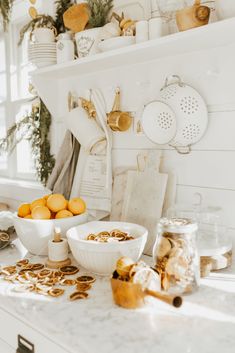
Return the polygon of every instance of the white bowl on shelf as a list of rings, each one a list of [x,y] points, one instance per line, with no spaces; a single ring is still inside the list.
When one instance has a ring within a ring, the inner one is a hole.
[[[42,220],[36,220],[20,218],[16,214],[13,219],[15,229],[18,236],[25,248],[31,253],[35,255],[48,255],[48,242],[52,237],[55,227],[59,227],[61,230],[62,237],[66,237],[67,230],[73,227],[87,222],[88,215],[85,213],[80,215],[72,217],[62,219]]]
[[[68,241],[73,255],[77,262],[88,271],[101,275],[111,275],[114,270],[118,259],[123,256],[127,256],[131,258],[135,261],[138,261],[142,254],[147,240],[148,233],[147,229],[139,225],[130,223],[120,222],[91,222],[78,226],[68,230],[67,235]],[[134,240],[119,242],[102,243],[98,242],[85,240],[90,233],[96,234],[102,231],[110,231],[114,229],[118,229],[128,233],[134,237]]]
[[[135,36],[118,36],[120,37],[116,37],[104,40],[99,43],[99,49],[103,52],[104,52],[117,49],[135,44]]]

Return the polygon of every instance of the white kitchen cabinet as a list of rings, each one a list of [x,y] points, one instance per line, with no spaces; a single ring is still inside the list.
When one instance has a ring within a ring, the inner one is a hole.
[[[15,353],[18,346],[18,335],[22,336],[22,337],[28,341],[33,345],[34,349],[29,345],[28,348],[27,353],[71,353],[60,346],[46,337],[42,334],[28,325],[24,323],[18,318],[1,308],[0,309],[0,346],[0,353]],[[25,345],[27,348],[27,343]]]

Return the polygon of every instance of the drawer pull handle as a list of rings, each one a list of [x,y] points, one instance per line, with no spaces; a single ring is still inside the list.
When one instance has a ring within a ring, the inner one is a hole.
[[[24,338],[20,335],[18,335],[18,347],[16,353],[35,353],[34,346],[33,344]]]

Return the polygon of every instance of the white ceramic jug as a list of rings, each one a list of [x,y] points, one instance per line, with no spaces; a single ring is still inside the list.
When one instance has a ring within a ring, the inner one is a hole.
[[[71,33],[67,32],[65,33],[63,33],[58,36],[58,40],[56,45],[57,57],[57,64],[62,63],[74,60],[75,56],[75,48],[73,40],[71,38]]]

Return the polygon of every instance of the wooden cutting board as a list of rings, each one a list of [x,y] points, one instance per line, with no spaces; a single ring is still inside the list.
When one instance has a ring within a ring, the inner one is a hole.
[[[110,221],[119,221],[121,220],[123,204],[123,200],[125,191],[127,184],[128,170],[130,170],[131,169],[123,168],[117,168],[114,172],[113,190],[112,197],[112,204],[110,216]]]
[[[168,176],[167,186],[166,191],[164,203],[163,208],[162,216],[167,216],[167,212],[169,208],[173,207],[175,204],[176,199],[177,183],[177,176],[175,172],[167,172]]]
[[[149,255],[152,255],[152,250],[156,237],[156,227],[159,220],[161,218],[166,190],[168,175],[166,174],[160,173],[151,168],[147,168],[144,172],[129,171],[127,177],[127,184],[124,196],[121,221],[137,223],[147,228],[149,232],[148,240],[144,252]]]

